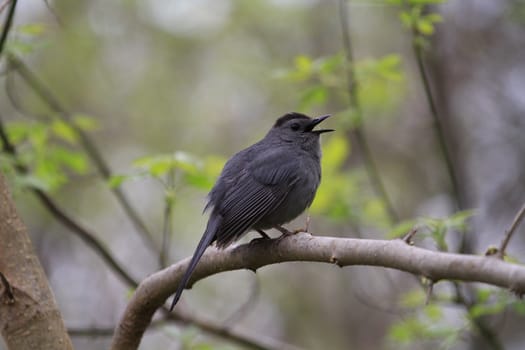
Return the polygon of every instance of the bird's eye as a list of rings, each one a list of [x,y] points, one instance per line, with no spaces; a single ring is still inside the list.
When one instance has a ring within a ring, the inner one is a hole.
[[[294,124],[290,124],[292,125],[290,126],[293,131],[296,131],[300,129],[300,125],[297,123],[292,123]]]

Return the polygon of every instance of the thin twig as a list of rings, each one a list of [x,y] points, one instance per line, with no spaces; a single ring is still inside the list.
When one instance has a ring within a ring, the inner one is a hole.
[[[522,220],[525,216],[525,203],[518,212],[515,217],[510,227],[506,232],[504,237],[500,245],[500,247],[498,251],[498,257],[502,259],[504,258],[506,249],[511,238],[514,233]]]
[[[362,154],[368,176],[374,190],[384,203],[390,219],[393,223],[397,223],[399,218],[387,193],[372,155],[364,130],[362,116],[362,112],[358,97],[358,84],[355,72],[355,64],[353,54],[352,44],[349,33],[349,19],[348,10],[346,4],[346,0],[339,0],[339,7],[340,21],[342,33],[342,40],[346,58],[346,68],[348,88],[348,92],[351,106],[354,110],[360,123],[355,128],[353,132]]]
[[[406,242],[407,244],[412,245],[414,244],[413,240],[412,240],[414,236],[415,236],[418,231],[419,230],[415,227],[413,227],[409,232],[402,237],[402,240]]]
[[[6,96],[13,108],[21,114],[31,119],[46,120],[52,119],[42,113],[37,115],[26,110],[21,102],[20,97],[16,90],[15,81],[15,70],[12,64],[7,63],[6,70],[5,88]]]
[[[175,183],[175,171],[172,167],[168,172],[167,177],[167,182],[165,190],[163,224],[162,243],[160,248],[159,257],[159,265],[163,268],[168,265],[169,257],[169,251],[171,244],[171,238],[173,230],[173,195]]]
[[[425,305],[427,305],[429,304],[432,297],[433,292],[433,288],[435,283],[433,280],[429,279],[428,278],[428,283],[426,287],[427,288],[426,290]]]
[[[44,2],[49,12],[52,14],[56,21],[59,25],[59,26],[63,26],[63,22],[62,21],[58,15],[55,10],[50,4],[48,0],[44,0]]]
[[[49,107],[60,115],[63,120],[68,122],[78,135],[82,146],[95,165],[98,171],[104,180],[108,180],[111,176],[111,172],[108,165],[94,143],[84,131],[71,121],[71,114],[58,100],[53,94],[44,84],[23,62],[14,55],[10,55],[9,59],[20,75],[26,82]],[[115,187],[110,189],[133,224],[146,245],[154,251],[157,251],[153,238],[147,227],[131,204],[131,203],[120,187]]]
[[[447,145],[444,129],[437,108],[432,92],[428,75],[425,67],[423,55],[423,49],[420,43],[416,39],[418,35],[417,29],[413,29],[413,42],[412,46],[417,63],[418,69],[422,82],[424,91],[431,114],[435,136],[438,142],[439,148],[445,164],[452,188],[452,193],[457,211],[462,209],[461,196],[458,179],[456,173],[450,152]]]
[[[59,207],[46,193],[39,189],[33,188],[32,190],[41,202],[56,219],[72,231],[96,252],[100,255],[103,260],[118,274],[128,285],[136,285],[139,283],[134,279],[133,279],[123,266],[120,265],[106,248],[104,245],[96,236],[66,214],[64,210]]]
[[[7,16],[5,20],[3,28],[0,37],[0,57],[3,52],[7,38],[8,35],[11,28],[16,6],[17,4],[17,0],[11,0],[11,2]],[[3,4],[3,5],[7,5],[7,2]]]

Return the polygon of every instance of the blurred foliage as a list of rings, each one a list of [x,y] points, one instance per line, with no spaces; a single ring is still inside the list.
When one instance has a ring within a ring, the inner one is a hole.
[[[389,226],[389,221],[383,201],[372,194],[367,183],[366,175],[362,168],[348,168],[346,163],[350,157],[351,149],[347,132],[355,128],[361,127],[362,120],[353,107],[348,107],[348,83],[345,71],[345,57],[341,52],[334,55],[315,59],[305,55],[300,55],[295,58],[292,68],[277,70],[274,76],[298,87],[299,91],[298,109],[309,113],[316,108],[326,109],[328,105],[340,109],[334,113],[333,121],[338,124],[337,133],[330,135],[324,143],[322,164],[323,172],[323,183],[319,189],[311,209],[313,213],[325,215],[334,220],[343,222],[347,220],[383,229]],[[401,60],[398,54],[390,54],[378,59],[368,58],[355,63],[356,78],[358,82],[358,100],[365,112],[371,115],[390,110],[399,103],[404,94],[404,75],[401,69]]]
[[[333,114],[340,115],[335,121],[345,130],[360,126],[360,119],[348,106],[348,83],[345,71],[346,62],[343,54],[339,53],[334,55],[315,59],[305,55],[300,55],[295,58],[292,69],[280,69],[275,72],[274,77],[296,85],[299,89],[298,110],[309,112],[315,108],[330,106],[336,106],[341,109]],[[359,87],[358,92],[358,98],[365,113],[372,114],[389,110],[399,104],[404,95],[404,74],[401,68],[401,57],[397,54],[390,54],[379,59],[369,58],[358,61],[355,65],[355,70]]]
[[[401,7],[401,10],[399,16],[401,21],[405,28],[409,29],[413,35],[413,41],[415,45],[424,48],[429,46],[428,38],[435,33],[435,25],[442,22],[443,20],[442,16],[437,13],[427,13],[430,6],[446,2],[443,0],[387,0],[388,3]]]
[[[17,184],[23,187],[28,186],[37,188],[47,192],[55,191],[67,183],[72,175],[86,175],[89,169],[87,156],[78,148],[78,135],[71,125],[56,117],[45,121],[13,121],[6,124],[6,132],[9,139],[17,149],[17,158],[10,157],[11,161],[3,165],[14,167],[21,167],[26,169],[15,178]],[[89,122],[90,118],[85,115],[74,119],[80,129],[91,130],[95,122]]]
[[[177,151],[172,154],[164,154],[142,157],[133,162],[133,166],[142,171],[141,173],[130,175],[114,175],[109,180],[110,187],[118,187],[125,181],[133,178],[144,177],[151,177],[158,180],[167,187],[165,179],[169,174],[173,172],[175,176],[180,182],[181,187],[187,185],[204,190],[210,190],[224,163],[224,159],[217,157],[209,157],[204,161],[186,152]]]
[[[434,218],[421,218],[421,234],[430,236],[437,245],[438,249],[442,251],[449,251],[446,241],[446,235],[451,232],[458,232],[464,235],[467,231],[468,225],[468,221],[474,214],[474,210],[464,210],[456,213],[448,217],[438,219]]]
[[[421,342],[434,348],[445,349],[455,348],[459,340],[468,332],[476,332],[473,320],[484,316],[501,314],[507,310],[513,310],[518,314],[524,315],[525,310],[525,301],[515,299],[508,291],[504,291],[494,288],[480,288],[476,289],[475,301],[463,315],[463,319],[460,324],[451,324],[452,315],[451,311],[457,312],[449,307],[457,302],[455,296],[442,292],[433,295],[430,303],[425,306],[426,298],[425,292],[419,288],[403,294],[398,301],[399,306],[406,310],[411,310],[409,314],[390,328],[389,333],[389,339],[403,348],[404,346],[408,348],[416,342]]]

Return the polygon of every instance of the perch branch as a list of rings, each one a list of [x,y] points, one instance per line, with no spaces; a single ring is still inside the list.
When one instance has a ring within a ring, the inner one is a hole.
[[[510,263],[488,257],[432,251],[408,245],[402,240],[377,240],[323,237],[315,237],[305,233],[266,241],[260,241],[223,250],[209,249],[204,255],[193,275],[189,285],[208,276],[221,272],[242,269],[256,270],[267,265],[292,261],[305,261],[331,263],[340,266],[363,265],[393,268],[426,277],[436,283],[441,280],[453,280],[486,283],[522,293],[525,292],[525,266]],[[164,305],[167,298],[173,293],[187,267],[190,259],[188,258],[148,277],[140,284],[128,305],[120,321],[113,339],[112,350],[130,350],[138,348],[140,341],[156,310]]]

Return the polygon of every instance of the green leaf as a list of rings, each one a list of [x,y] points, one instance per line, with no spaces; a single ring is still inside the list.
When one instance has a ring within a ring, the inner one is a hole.
[[[506,302],[501,300],[495,303],[487,304],[481,304],[481,303],[473,305],[469,310],[469,316],[473,319],[483,316],[488,315],[493,315],[498,314],[502,312],[506,306]]]
[[[24,56],[28,54],[33,52],[38,46],[36,43],[23,40],[13,39],[12,39],[7,42],[6,47],[6,51],[17,56]]]
[[[301,110],[305,110],[310,108],[314,106],[323,105],[326,101],[328,93],[326,88],[322,85],[318,85],[309,88],[304,91],[301,95],[299,105]]]
[[[432,13],[425,16],[425,19],[432,23],[439,23],[443,21],[443,17],[439,14],[435,13]]]
[[[426,296],[422,289],[418,288],[405,293],[400,297],[400,305],[404,307],[413,308],[418,307],[424,304],[426,299]]]
[[[404,236],[406,234],[413,228],[417,225],[417,220],[406,220],[397,224],[386,234],[386,238],[389,239],[399,238]]]
[[[443,318],[443,311],[441,307],[435,304],[430,304],[425,306],[424,311],[425,315],[432,321],[437,321]]]
[[[211,177],[204,173],[194,173],[192,174],[186,174],[185,178],[185,182],[190,185],[196,188],[207,191],[211,189],[214,183],[214,181],[213,177]]]
[[[149,172],[151,176],[158,177],[164,175],[171,169],[173,169],[174,165],[173,158],[169,155],[157,155],[153,156],[149,156],[140,158],[134,161],[133,164],[136,167],[141,168]]]
[[[479,304],[487,302],[489,298],[493,293],[493,291],[489,289],[485,288],[480,288],[476,290],[476,294],[477,298],[476,299]]]
[[[31,23],[23,25],[17,27],[16,30],[19,33],[32,36],[36,36],[40,35],[45,32],[46,28],[45,24],[43,23]]]
[[[319,67],[319,72],[322,74],[327,74],[331,73],[336,72],[341,69],[342,65],[344,61],[344,55],[340,53],[335,55],[324,58],[319,60],[317,64]]]
[[[10,122],[6,124],[6,131],[8,135],[9,140],[15,144],[18,144],[27,138],[30,132],[31,124],[33,123],[23,122]]]
[[[227,160],[223,157],[215,156],[209,156],[205,159],[204,166],[204,170],[203,168],[204,173],[213,178],[218,177],[223,168]]]
[[[177,151],[172,154],[165,154],[143,157],[138,159],[133,162],[134,166],[148,171],[150,175],[157,177],[164,176],[170,171],[177,169],[181,170],[186,173],[198,173],[203,166],[201,161],[187,152]]]
[[[49,149],[49,153],[48,155],[49,159],[55,162],[60,165],[63,165],[74,171],[79,174],[85,174],[88,168],[88,164],[87,159],[83,153],[76,151],[72,151],[62,147],[53,147]]]
[[[70,125],[63,121],[59,119],[55,119],[52,123],[51,125],[51,129],[53,132],[58,138],[63,140],[73,145],[77,142],[78,138],[77,134],[73,128]]]
[[[406,28],[412,28],[412,26],[414,22],[414,20],[411,14],[412,13],[410,13],[406,11],[402,11],[399,16],[402,23]]]
[[[475,210],[463,210],[465,211],[460,211],[454,214],[448,218],[444,221],[448,229],[458,230],[461,231],[465,231],[468,227],[468,221],[471,217],[475,215]]]
[[[434,25],[429,21],[425,19],[420,19],[417,23],[417,28],[418,32],[424,35],[429,36],[433,34],[434,32]]]
[[[117,188],[122,185],[123,182],[129,179],[129,176],[127,175],[112,175],[108,180],[107,182],[109,187],[112,189]]]
[[[300,55],[295,58],[294,63],[296,75],[296,79],[305,80],[309,78],[311,76],[312,72],[312,61],[310,57],[304,55]]]
[[[74,114],[72,118],[73,122],[76,126],[82,130],[86,131],[90,131],[95,130],[99,128],[99,122],[93,117],[88,115],[82,114]]]
[[[411,342],[419,337],[420,335],[425,333],[425,325],[417,319],[413,318],[409,318],[401,322],[396,323],[390,328],[388,336],[393,340],[397,342],[405,344]]]
[[[400,81],[404,78],[400,68],[401,60],[400,56],[397,54],[391,54],[385,56],[378,61],[377,67],[377,71],[382,78],[389,80],[396,81]]]
[[[38,161],[35,165],[32,174],[37,180],[33,180],[42,182],[41,188],[51,191],[55,190],[67,182],[66,176],[61,172],[57,163],[44,159]]]
[[[30,128],[28,130],[28,138],[31,143],[35,149],[35,150],[40,151],[45,151],[47,144],[49,136],[49,131],[46,125],[42,124],[35,124]]]

